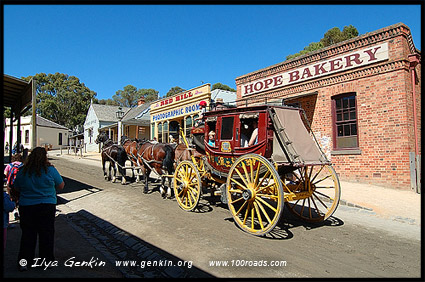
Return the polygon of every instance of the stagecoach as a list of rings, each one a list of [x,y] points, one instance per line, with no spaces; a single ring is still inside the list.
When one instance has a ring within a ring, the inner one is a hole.
[[[340,196],[340,186],[338,177],[329,160],[314,137],[304,111],[299,108],[263,104],[265,105],[232,108],[207,112],[204,116],[204,126],[192,128],[191,136],[185,136],[183,130],[181,133],[185,148],[190,153],[190,157],[178,162],[173,177],[173,189],[177,201],[182,210],[191,211],[197,207],[202,194],[210,193],[220,198],[223,203],[227,204],[235,222],[242,230],[257,236],[263,236],[271,232],[280,219],[285,205],[296,216],[309,222],[320,222],[330,217],[338,207]],[[258,122],[258,136],[256,144],[246,147],[246,139],[253,130],[254,121]],[[209,145],[207,141],[209,132],[215,132],[215,144]]]

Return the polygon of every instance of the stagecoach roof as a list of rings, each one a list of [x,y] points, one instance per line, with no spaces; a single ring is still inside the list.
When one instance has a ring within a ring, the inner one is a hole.
[[[271,107],[292,108],[294,108],[290,106],[286,106],[267,104],[263,104],[259,105],[243,106],[241,107],[224,109],[222,110],[212,111],[208,111],[204,114],[206,117],[210,117],[218,115],[222,116],[222,115],[239,113],[240,114],[246,114],[263,110],[265,110]]]

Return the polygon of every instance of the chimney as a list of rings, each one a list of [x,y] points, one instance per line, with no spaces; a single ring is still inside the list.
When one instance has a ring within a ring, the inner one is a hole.
[[[144,98],[143,96],[139,98],[137,104],[138,102],[138,106],[143,105],[145,102],[145,96]]]

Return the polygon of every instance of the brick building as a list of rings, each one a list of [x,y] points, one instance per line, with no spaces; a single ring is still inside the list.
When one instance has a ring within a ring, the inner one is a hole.
[[[405,24],[399,23],[316,51],[236,78],[238,103],[242,104],[263,103],[265,99],[282,101],[286,104],[300,106],[305,110],[315,135],[333,164],[341,180],[374,184],[401,189],[420,189],[420,176],[415,175],[420,169],[421,141],[421,65],[420,51],[414,45],[409,28]]]

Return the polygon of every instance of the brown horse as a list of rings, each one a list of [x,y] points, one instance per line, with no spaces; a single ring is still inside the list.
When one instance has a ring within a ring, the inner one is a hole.
[[[145,186],[143,192],[146,193],[148,192],[148,183],[149,175],[153,169],[159,177],[165,174],[172,175],[174,170],[174,166],[173,165],[175,157],[175,152],[173,146],[169,144],[159,143],[153,143],[147,142],[142,144],[141,143],[138,153],[138,159],[140,164],[142,164],[142,171],[144,175],[145,182]],[[165,177],[161,177],[162,180],[160,189],[161,191],[161,195],[164,196],[165,194],[164,186],[165,181]],[[168,197],[171,197],[171,181],[172,177],[168,177],[169,185],[167,193]]]
[[[183,143],[179,143],[175,149],[175,165],[176,167],[179,163],[180,162],[186,160],[192,161],[191,155],[192,156],[193,155],[198,161],[202,154],[192,148],[187,148],[187,146]]]
[[[127,156],[131,163],[131,166],[138,167],[142,166],[139,162],[138,154],[141,144],[146,143],[136,139],[132,140],[128,139],[126,136],[122,136],[121,141],[121,143],[125,150],[127,154]],[[140,169],[134,168],[132,168],[132,177],[134,178],[135,174],[136,176],[136,182],[140,182]],[[136,169],[136,174],[135,172]]]

